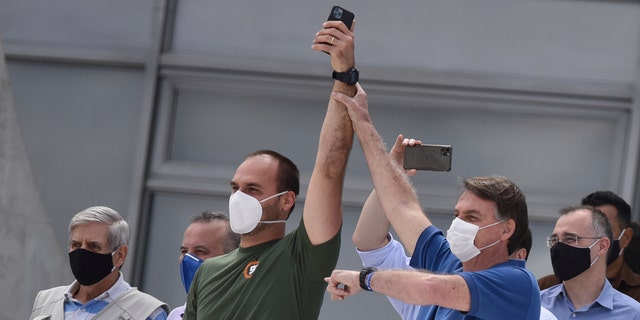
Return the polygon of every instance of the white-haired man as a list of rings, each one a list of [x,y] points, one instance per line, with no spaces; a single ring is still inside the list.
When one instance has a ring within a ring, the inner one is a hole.
[[[166,319],[169,309],[168,305],[149,295],[140,291],[126,283],[120,270],[128,254],[129,225],[115,210],[102,206],[94,206],[81,211],[72,218],[69,227],[69,262],[75,280],[71,285],[56,287],[41,291],[37,294],[30,319],[48,319],[52,320],[73,319],[135,319],[162,320]]]

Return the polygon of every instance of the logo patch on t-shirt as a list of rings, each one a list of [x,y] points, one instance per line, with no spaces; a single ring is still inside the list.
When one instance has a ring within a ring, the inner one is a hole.
[[[250,279],[257,268],[259,264],[259,261],[255,260],[256,261],[249,262],[245,267],[243,274],[246,279]]]

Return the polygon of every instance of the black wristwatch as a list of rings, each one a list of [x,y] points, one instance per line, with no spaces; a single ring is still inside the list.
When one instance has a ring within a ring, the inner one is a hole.
[[[359,277],[360,287],[365,290],[368,291],[372,291],[370,285],[371,284],[366,281],[368,275],[378,270],[376,269],[378,268],[370,267],[366,267],[361,269]]]
[[[354,85],[358,82],[359,78],[359,72],[355,67],[345,72],[339,72],[333,71],[332,76],[332,78],[347,84],[350,85]]]

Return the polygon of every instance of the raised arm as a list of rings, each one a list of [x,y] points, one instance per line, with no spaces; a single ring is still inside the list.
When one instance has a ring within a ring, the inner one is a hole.
[[[352,238],[354,244],[359,251],[369,251],[381,248],[386,245],[389,241],[387,236],[389,231],[390,226],[378,199],[375,189],[374,189],[369,196],[364,205],[360,215],[354,232]]]
[[[357,93],[353,98],[335,91],[334,98],[347,106],[348,113],[352,121],[354,130],[358,138],[368,164],[378,199],[385,215],[398,234],[409,254],[412,255],[418,238],[424,229],[432,224],[422,211],[415,192],[403,168],[388,155],[382,139],[375,128],[368,113],[368,104],[366,94],[360,86],[356,85]],[[396,144],[402,143],[403,138],[400,134],[396,140]]]
[[[385,215],[379,199],[375,189],[374,189],[369,196],[364,205],[354,232],[352,239],[356,247],[361,251],[369,251],[378,249],[384,246],[388,243],[389,222]],[[410,139],[397,140],[391,149],[389,154],[392,160],[402,166],[404,159],[404,148],[408,145],[413,145],[420,144],[421,141]],[[405,171],[410,176],[415,175],[416,169]],[[413,250],[412,246],[409,250]]]
[[[341,202],[346,165],[353,141],[353,131],[350,119],[344,106],[330,97],[320,135],[315,165],[310,181],[305,202],[303,214],[304,224],[312,244],[321,244],[334,237],[340,229],[342,222],[342,202]],[[323,28],[317,33],[311,49],[330,53],[332,69],[338,72],[346,72],[355,66],[353,31],[346,27],[341,21],[328,21],[323,24]],[[355,93],[355,86],[335,80],[332,90],[352,97]]]
[[[404,170],[399,162],[394,159],[402,149],[396,146],[403,146],[403,136],[399,135],[392,150],[393,157],[387,153],[382,140],[370,119],[366,94],[357,83],[357,93],[353,98],[340,93],[333,93],[336,99],[345,104],[369,167],[379,205],[390,223],[398,233],[407,250],[412,253],[418,238],[424,229],[432,224],[422,211],[415,193]],[[438,305],[457,310],[468,311],[470,307],[469,287],[460,275],[439,275],[413,270],[385,270],[372,273],[368,285],[375,291],[409,304],[422,305]],[[327,288],[333,299],[341,300],[360,291],[360,275],[359,271],[334,270],[331,276],[325,279],[329,284]]]

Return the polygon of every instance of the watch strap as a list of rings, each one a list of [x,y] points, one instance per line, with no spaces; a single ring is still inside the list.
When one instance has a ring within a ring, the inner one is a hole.
[[[359,80],[359,70],[354,67],[345,72],[341,72],[333,71],[332,76],[333,79],[343,82],[349,85],[355,85]]]
[[[377,271],[377,268],[371,267],[366,267],[361,269],[359,277],[359,281],[360,287],[364,290],[369,291],[373,291],[370,285],[370,283],[371,277],[373,272]]]

